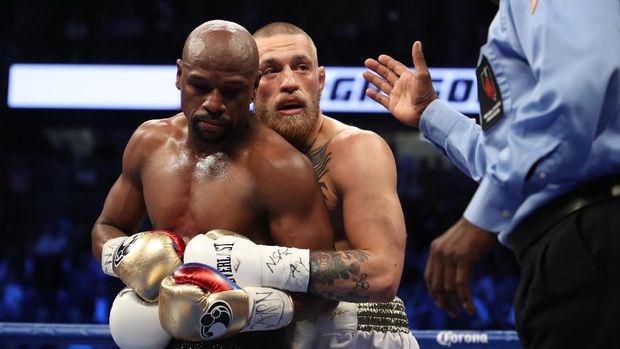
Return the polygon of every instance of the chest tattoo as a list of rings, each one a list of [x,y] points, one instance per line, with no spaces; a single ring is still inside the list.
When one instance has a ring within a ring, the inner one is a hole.
[[[314,171],[317,178],[322,189],[327,189],[326,185],[322,177],[329,171],[328,164],[331,159],[331,154],[333,153],[326,151],[331,141],[331,139],[324,144],[318,148],[310,152],[307,156],[311,161],[313,165]]]

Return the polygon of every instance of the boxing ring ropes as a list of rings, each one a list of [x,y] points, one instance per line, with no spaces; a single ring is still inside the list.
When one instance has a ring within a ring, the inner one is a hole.
[[[112,339],[108,325],[102,324],[61,324],[39,323],[24,323],[0,322],[0,348],[5,348],[7,344],[49,344],[54,345],[58,348],[77,348],[84,349],[88,348],[99,349],[116,348]],[[412,330],[413,334],[419,343],[421,349],[452,348],[516,349],[521,348],[515,331],[469,331],[447,330]]]

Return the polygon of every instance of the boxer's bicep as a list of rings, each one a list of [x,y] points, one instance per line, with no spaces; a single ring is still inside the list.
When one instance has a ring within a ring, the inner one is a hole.
[[[145,211],[145,206],[138,174],[142,158],[141,154],[147,127],[144,124],[137,129],[129,140],[123,154],[122,165],[122,172],[110,189],[106,198],[101,212],[93,227],[91,235],[92,252],[98,260],[101,256],[101,249],[104,243],[112,238],[125,235],[129,235],[136,231],[141,221]]]
[[[367,289],[367,293],[373,301],[392,300],[398,288],[403,267],[405,250],[406,235],[403,215],[399,200],[394,190],[381,183],[379,178],[385,178],[382,174],[384,170],[376,170],[378,177],[373,179],[371,175],[367,176],[368,183],[359,182],[359,187],[364,189],[356,190],[344,195],[343,200],[343,209],[344,229],[351,249],[365,251],[369,258],[360,264],[360,274],[365,276]]]
[[[335,184],[342,203],[344,232],[351,248],[378,251],[387,256],[404,253],[405,234],[404,217],[396,189],[396,167],[393,155],[387,143],[376,134],[368,132],[349,137],[347,141],[344,156],[334,152],[334,160],[331,167],[331,177]]]
[[[348,138],[342,146],[333,148],[330,175],[342,203],[344,231],[350,250],[311,255],[312,265],[319,268],[329,264],[329,268],[311,273],[311,286],[318,292],[332,298],[353,301],[380,301],[391,300],[397,289],[403,266],[405,238],[405,230],[403,214],[396,191],[396,170],[393,156],[387,144],[378,136],[372,133],[359,133]]]

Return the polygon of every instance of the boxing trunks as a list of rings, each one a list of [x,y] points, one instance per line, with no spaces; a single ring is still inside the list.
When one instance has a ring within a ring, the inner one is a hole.
[[[295,325],[292,345],[292,349],[331,348],[406,348],[419,349],[418,343],[411,333],[408,325],[408,321],[402,300],[396,297],[391,303],[358,303],[340,302],[336,308],[312,320],[299,321]]]

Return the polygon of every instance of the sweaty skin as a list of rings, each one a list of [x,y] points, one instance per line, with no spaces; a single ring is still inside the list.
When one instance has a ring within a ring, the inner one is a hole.
[[[122,172],[108,194],[103,209],[92,230],[92,252],[100,260],[103,244],[110,238],[134,234],[147,214],[153,229],[165,229],[177,233],[187,242],[195,236],[217,228],[231,230],[244,235],[256,243],[316,249],[333,248],[331,225],[310,161],[274,132],[249,115],[248,108],[257,84],[258,72],[257,50],[251,35],[243,28],[231,22],[211,21],[196,28],[187,39],[182,58],[177,61],[177,86],[181,92],[182,113],[166,119],[148,121],[139,126],[130,139],[123,155]],[[295,311],[297,319],[312,316],[324,303],[307,303],[308,313]]]
[[[376,134],[346,125],[322,114],[319,107],[319,101],[325,78],[325,69],[318,66],[316,50],[310,38],[300,30],[274,27],[276,29],[260,30],[254,34],[259,50],[261,78],[254,103],[257,116],[261,121],[276,131],[308,156],[311,160],[330,214],[337,250],[311,251],[311,274],[309,292],[328,298],[353,302],[372,301],[391,301],[397,292],[403,267],[406,235],[403,215],[396,191],[396,170],[394,158],[386,142]]]

